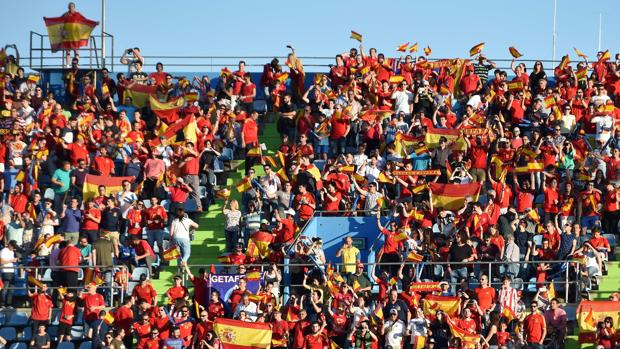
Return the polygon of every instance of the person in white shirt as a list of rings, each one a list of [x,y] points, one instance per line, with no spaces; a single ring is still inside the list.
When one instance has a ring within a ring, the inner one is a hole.
[[[517,311],[518,302],[519,300],[518,291],[511,286],[511,279],[509,276],[505,276],[502,280],[502,286],[499,292],[499,296],[498,297],[500,306],[502,310],[506,307],[510,308],[513,312]]]
[[[599,115],[592,118],[590,122],[596,124],[596,134],[595,138],[597,142],[604,144],[608,141],[611,135],[614,126],[614,122],[613,118],[609,115]]]
[[[0,270],[1,278],[4,284],[4,285],[0,291],[0,307],[7,307],[12,308],[13,302],[13,290],[9,288],[13,286],[14,275],[16,262],[18,262],[18,258],[16,258],[15,252],[18,247],[16,240],[11,240],[0,252]]]
[[[413,96],[410,91],[407,90],[407,85],[406,81],[402,81],[399,88],[395,89],[391,96],[391,98],[395,100],[395,108],[396,114],[403,113],[408,116],[411,112],[411,106],[410,104],[413,100]]]
[[[520,251],[519,246],[515,243],[514,234],[507,234],[507,240],[504,251],[504,259],[507,263],[505,267],[506,269],[506,273],[514,277],[518,276],[519,271],[519,267]]]
[[[402,348],[403,340],[405,333],[405,325],[403,321],[398,318],[398,312],[395,308],[390,311],[390,317],[385,321],[383,326],[381,330],[381,334],[385,336],[385,346],[394,349],[398,349]]]
[[[422,308],[418,307],[416,311],[416,316],[410,320],[407,330],[407,335],[409,335],[411,340],[410,344],[415,344],[417,337],[426,337],[428,331],[429,323],[428,319],[425,318],[424,313]]]
[[[242,300],[237,306],[233,315],[234,318],[238,318],[242,310],[252,322],[256,321],[258,314],[258,308],[256,303],[250,301],[248,293],[245,293],[242,298]]]

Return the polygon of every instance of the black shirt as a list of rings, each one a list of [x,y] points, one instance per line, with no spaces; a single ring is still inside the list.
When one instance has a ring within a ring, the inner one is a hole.
[[[449,255],[449,261],[458,262],[460,262],[471,257],[473,253],[471,246],[465,244],[461,246],[457,244],[453,244],[450,248]],[[462,265],[460,265],[456,267],[462,267]]]
[[[116,207],[112,208],[106,207],[102,212],[100,228],[103,230],[112,231],[118,231],[119,227],[119,220],[121,217],[121,213],[120,209]]]
[[[76,178],[75,183],[75,187],[77,187],[78,191],[82,193],[82,189],[84,182],[86,174],[88,174],[88,169],[80,170],[76,169],[72,170],[70,176],[70,177],[74,177]]]
[[[407,323],[407,316],[408,308],[404,301],[397,298],[396,302],[393,303],[389,300],[385,306],[384,305],[383,312],[384,315],[387,319],[390,315],[390,311],[395,308],[398,312],[398,318],[405,323]]]

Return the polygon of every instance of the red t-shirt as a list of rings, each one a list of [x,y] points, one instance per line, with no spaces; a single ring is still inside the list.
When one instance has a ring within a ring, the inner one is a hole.
[[[114,315],[115,319],[114,323],[115,327],[119,327],[125,330],[127,334],[131,328],[133,324],[133,312],[130,307],[122,306],[117,308]]]
[[[385,236],[385,241],[383,247],[383,252],[386,254],[397,254],[398,252],[398,248],[401,243],[397,241],[395,237],[399,234],[396,232],[392,232],[385,228],[384,227],[381,231]]]
[[[146,240],[140,240],[138,246],[135,246],[135,249],[136,255],[140,256],[146,254],[144,253],[148,253],[151,257],[156,257],[152,248]]]
[[[252,83],[246,84],[244,83],[241,89],[241,101],[245,103],[252,103],[253,101],[253,97],[250,97],[254,92],[256,89],[256,85]]]
[[[154,304],[153,300],[156,298],[157,294],[153,286],[147,283],[143,286],[139,284],[137,284],[134,288],[132,292],[132,297],[136,298],[137,302],[138,303],[143,300],[147,301],[150,304]]]
[[[84,320],[89,321],[93,321],[97,319],[100,309],[95,310],[91,310],[88,308],[93,307],[104,306],[105,304],[104,297],[100,294],[96,293],[94,294],[85,294],[80,298],[83,300],[84,310]]]
[[[338,192],[337,191],[332,195],[333,194],[329,194],[335,198],[333,200],[331,199],[326,195],[323,204],[323,210],[326,211],[338,211],[339,209],[340,202],[342,201],[342,195]]]
[[[207,300],[207,283],[208,281],[203,278],[194,277],[191,281],[192,281],[194,293],[194,300],[200,304],[204,306],[208,303]]]
[[[79,266],[80,264],[81,254],[80,249],[74,246],[67,246],[60,251],[58,256],[59,260],[59,264],[63,266]],[[79,272],[79,268],[71,267],[65,267],[60,270],[75,272]]]
[[[100,174],[104,176],[113,175],[114,173],[114,167],[115,169],[114,162],[110,159],[111,158],[98,156],[94,158],[93,163],[92,165],[93,169],[97,170]]]
[[[479,305],[482,310],[487,310],[491,308],[496,299],[496,290],[492,287],[488,287],[484,288],[476,288],[474,291]]]
[[[67,146],[67,150],[68,148],[71,162],[73,165],[77,165],[78,159],[82,159],[86,161],[89,159],[89,153],[87,148],[84,144],[80,145],[77,143],[72,143]]]
[[[517,194],[516,202],[516,206],[517,212],[521,213],[523,212],[528,208],[532,208],[534,197],[534,196],[531,192],[527,191],[526,192],[519,190]]]
[[[150,337],[151,328],[151,324],[150,322],[145,324],[140,321],[141,322],[134,323],[133,325],[134,333],[138,336],[138,340],[137,349],[141,349],[145,348],[145,345],[147,341]]]
[[[544,204],[543,208],[544,212],[553,213],[558,213],[559,211],[558,205],[559,199],[559,194],[557,188],[554,189],[550,187],[545,187],[544,194]]]
[[[191,341],[192,340],[194,324],[193,321],[186,321],[177,326],[180,328],[180,336],[185,342],[186,347],[190,347]]]
[[[350,120],[347,118],[343,116],[339,117],[341,118],[331,118],[330,121],[332,128],[331,127],[330,138],[331,140],[335,140],[343,138]]]
[[[296,194],[294,201],[295,205],[300,204],[298,212],[299,216],[302,220],[306,220],[312,217],[313,213],[314,213],[314,209],[308,205],[309,204],[315,204],[315,198],[311,193],[307,192],[304,194]],[[308,204],[301,204],[300,203],[304,197]]]
[[[184,175],[198,175],[199,171],[199,158],[195,156],[191,155],[188,155],[188,156],[185,160],[182,167],[181,168],[181,174]]]
[[[189,192],[185,186],[172,186],[168,188],[168,189],[170,193],[171,201],[177,203],[183,203],[187,200],[188,194]]]
[[[31,297],[32,301],[32,309],[31,320],[46,321],[50,319],[50,315],[53,304],[52,300],[50,296],[46,294],[37,293]]]
[[[592,237],[589,241],[590,244],[596,249],[603,248],[607,249],[611,247],[610,246],[608,241],[605,237],[599,236],[601,237]]]
[[[488,150],[487,150],[486,146],[482,146],[472,145],[471,152],[472,163],[471,167],[475,169],[486,169],[488,165],[487,164],[487,154]]]
[[[10,205],[16,213],[24,213],[28,202],[28,198],[25,194],[21,193],[16,195],[11,196]]]
[[[164,229],[164,221],[168,218],[167,214],[165,210],[162,206],[158,205],[159,206],[150,207],[146,209],[147,229]],[[149,224],[148,221],[152,221]]]
[[[175,300],[183,298],[189,295],[189,293],[186,287],[182,286],[174,286],[170,288],[169,288],[167,292],[166,293],[173,303],[174,303]]]
[[[66,299],[62,301],[62,305],[60,317],[59,322],[62,323],[69,325],[72,325],[74,321],[75,317],[75,313],[76,307],[77,305],[75,301],[67,301]]]
[[[615,191],[609,191],[605,196],[605,208],[604,206],[605,211],[610,212],[614,212],[620,209],[616,201],[617,200],[618,192],[614,190]]]
[[[256,121],[253,119],[249,118],[245,120],[245,121],[242,128],[242,133],[243,133],[246,145],[259,143],[258,142],[258,127]]]
[[[543,315],[539,314],[531,314],[525,318],[524,323],[525,328],[526,340],[529,343],[539,343],[542,339],[542,332],[546,325],[545,320]]]
[[[316,335],[309,335],[305,337],[304,346],[305,349],[323,349],[329,347],[328,342],[324,335],[323,334],[320,334]]]
[[[84,210],[84,214],[83,215],[84,219],[82,223],[82,229],[85,230],[98,230],[99,228],[99,223],[96,222],[89,218],[86,218],[86,213],[88,213],[94,217],[100,219],[101,217],[101,212],[98,208],[93,208],[91,209]]]

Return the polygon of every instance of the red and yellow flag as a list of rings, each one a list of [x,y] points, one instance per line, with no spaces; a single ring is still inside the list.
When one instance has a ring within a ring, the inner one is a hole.
[[[550,95],[544,98],[544,104],[546,108],[550,108],[556,105],[557,104],[555,99],[554,96]]]
[[[418,44],[417,42],[414,44],[410,46],[412,47],[409,47],[409,51],[410,53],[414,53],[418,51]]]
[[[397,48],[397,51],[400,52],[406,52],[407,49],[409,45],[409,42],[407,42],[407,43],[399,45]]]
[[[110,311],[108,311],[105,316],[104,318],[104,322],[108,324],[108,325],[112,325],[114,323],[115,319],[115,318],[114,314]]]
[[[151,109],[164,123],[169,124],[178,121],[178,112],[181,107],[185,104],[185,99],[182,97],[177,97],[165,102],[160,101],[152,95],[149,96],[150,106]]]
[[[124,88],[124,98],[130,97],[132,100],[132,105],[138,108],[144,108],[149,100],[151,95],[157,93],[157,86],[153,85],[148,85],[133,83]]]
[[[480,43],[472,47],[469,52],[470,56],[470,57],[475,55],[481,53],[484,47],[485,43],[483,42]]]
[[[244,177],[240,182],[236,184],[236,188],[239,193],[242,193],[252,188],[252,186],[251,179],[248,177]]]
[[[504,306],[503,310],[502,311],[502,317],[506,318],[508,321],[509,322],[516,318],[516,316],[512,308],[508,306]]]
[[[422,261],[424,257],[414,252],[410,252],[407,256],[406,258],[407,262],[413,262],[417,263]]]
[[[611,56],[609,50],[606,50],[602,55],[599,60],[598,62],[601,63],[603,63],[609,60],[610,60]]]
[[[175,244],[174,246],[168,249],[163,252],[163,259],[167,261],[175,260],[176,259],[180,258],[180,253],[177,246]]]
[[[479,342],[482,337],[478,334],[473,334],[457,326],[456,322],[448,315],[447,321],[453,336],[461,339],[464,348],[475,348]]]
[[[413,349],[424,349],[425,347],[426,341],[426,337],[422,336],[416,336],[414,340]]]
[[[68,13],[60,17],[44,17],[44,21],[46,26],[52,51],[53,52],[66,49],[77,49],[87,45],[92,31],[100,22],[90,20],[86,18],[78,12],[73,13]]]
[[[580,69],[575,72],[576,77],[578,80],[582,80],[587,79],[587,75],[588,71],[587,67],[585,67]]]
[[[423,306],[424,314],[434,317],[437,311],[440,310],[450,316],[454,316],[458,315],[461,300],[459,297],[447,296],[427,295],[424,299]]]
[[[389,80],[390,83],[399,83],[403,81],[404,79],[404,77],[400,75],[394,75],[390,77]]]
[[[620,321],[620,302],[614,301],[589,301],[585,300],[580,302],[577,308],[577,321],[579,325],[579,343],[594,343],[596,340],[596,335],[598,323],[607,317],[611,317],[614,325]]]
[[[357,42],[362,42],[362,34],[358,33],[358,32],[351,30],[350,38],[359,41]]]
[[[562,70],[566,68],[570,63],[570,59],[569,55],[566,55],[562,57],[562,61],[560,63],[558,67]]]
[[[523,90],[523,83],[520,81],[515,81],[507,83],[507,87],[510,92],[518,91]]]
[[[33,275],[29,275],[28,278],[28,283],[31,285],[35,286],[39,288],[42,288],[44,284],[43,283],[43,282],[35,278]]]
[[[258,250],[261,257],[266,257],[270,254],[269,247],[273,240],[273,234],[263,231],[258,231],[251,235],[250,239],[254,242]]]
[[[516,59],[520,58],[522,55],[514,46],[510,46],[512,47],[509,47],[509,51],[512,56]]]
[[[99,176],[95,175],[87,174],[84,181],[83,188],[83,197],[85,201],[92,198],[100,194],[98,190],[99,186],[105,186],[105,195],[108,196],[116,194],[122,190],[122,182],[126,180],[130,182],[134,182],[134,177],[128,176],[124,177]]]
[[[588,59],[586,58],[588,57],[579,50],[575,47],[574,46],[574,50],[576,54],[580,57],[584,59]]]
[[[157,146],[160,144],[168,145],[173,144],[181,144],[185,142],[192,142],[195,146],[197,142],[197,125],[195,116],[191,113],[179,121],[174,123],[161,132],[160,136],[153,139],[148,143],[152,146]]]
[[[432,53],[432,48],[431,50],[430,46],[428,46],[424,48],[424,53],[427,57],[428,56]]]
[[[433,207],[442,207],[451,210],[457,210],[463,207],[464,199],[465,196],[469,195],[473,196],[475,202],[477,201],[481,185],[479,182],[464,184],[450,184],[430,183],[429,185],[432,196]]]

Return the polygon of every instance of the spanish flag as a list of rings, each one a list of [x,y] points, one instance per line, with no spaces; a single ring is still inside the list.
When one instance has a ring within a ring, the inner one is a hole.
[[[267,164],[271,166],[273,168],[277,167],[277,164],[274,157],[272,156],[266,155],[268,156],[262,156],[262,160]]]
[[[245,275],[246,280],[250,280],[252,281],[256,280],[260,280],[261,276],[260,272],[258,271],[249,271],[251,272],[247,272]]]
[[[512,81],[514,82],[509,82],[507,85],[507,87],[510,92],[523,90],[523,83],[520,81]]]
[[[548,288],[548,297],[549,299],[553,299],[557,297],[557,292],[556,294],[555,286],[553,280],[549,283]]]
[[[418,51],[418,44],[416,41],[416,43],[412,45],[409,49],[410,54],[411,53],[414,53]]]
[[[350,38],[359,41],[357,42],[362,42],[362,35],[359,33],[352,30],[351,31]]]
[[[377,304],[373,312],[370,317],[370,320],[371,324],[376,325],[380,324],[383,320],[384,316],[381,304]]]
[[[585,67],[580,69],[575,72],[576,77],[578,80],[582,80],[587,79],[587,75],[588,71],[587,67]]]
[[[473,183],[465,184],[450,184],[430,183],[429,186],[432,194],[433,206],[436,207],[442,207],[451,210],[457,210],[463,207],[464,199],[465,195],[471,195],[477,202],[481,185],[478,181]]]
[[[145,85],[136,83],[132,83],[125,87],[124,92],[124,98],[130,97],[132,100],[132,106],[139,108],[144,108],[149,100],[151,95],[157,93],[157,86],[153,85]]]
[[[33,275],[29,275],[28,278],[28,283],[31,285],[35,286],[39,288],[42,288],[44,284],[40,280],[36,279]]]
[[[377,177],[377,181],[381,183],[392,183],[392,180],[389,178],[387,176],[384,172],[380,172],[379,176]]]
[[[557,67],[562,70],[566,68],[570,63],[570,59],[569,55],[566,55],[562,57],[562,61],[561,61],[559,66]]]
[[[280,73],[275,75],[276,80],[280,82],[280,83],[284,83],[289,77],[289,73],[285,72],[284,73]]]
[[[179,97],[173,98],[169,101],[165,102],[160,101],[152,95],[149,95],[150,107],[154,114],[156,114],[164,123],[169,124],[178,121],[178,112],[181,107],[185,104],[185,100],[183,97]]]
[[[426,341],[426,337],[422,336],[416,336],[414,340],[413,346],[413,349],[424,349],[425,347]]]
[[[502,317],[506,318],[508,321],[509,322],[516,318],[516,316],[512,308],[508,306],[504,306],[503,310],[502,311]]]
[[[607,61],[611,58],[609,50],[606,50],[602,55],[599,60],[598,62],[601,63],[603,63]]]
[[[620,320],[620,302],[606,300],[598,301],[592,301],[584,300],[579,303],[577,310],[577,321],[579,325],[579,343],[592,343],[596,341],[596,335],[598,323],[607,317],[611,317],[614,325]]]
[[[436,312],[440,310],[450,316],[454,316],[458,314],[459,309],[461,300],[459,297],[454,296],[447,296],[427,295],[424,299],[423,306],[424,314],[428,315],[435,316]]]
[[[262,152],[260,146],[255,146],[257,147],[250,148],[247,152],[246,156],[249,157],[261,157]]]
[[[397,242],[401,242],[409,239],[409,237],[406,231],[402,230],[398,233],[398,234],[394,236],[394,240]]]
[[[469,52],[470,56],[473,56],[482,52],[483,49],[485,44],[486,43],[482,42],[472,47]]]
[[[231,262],[230,253],[228,252],[218,256],[217,258],[220,263],[225,264],[230,264]]]
[[[177,246],[175,244],[174,246],[168,249],[163,252],[163,259],[167,261],[175,260],[176,259],[180,258],[180,254]]]
[[[100,276],[99,272],[94,268],[86,268],[84,271],[84,278],[83,276],[84,285],[87,285],[93,282],[98,286],[104,284],[105,282]]]
[[[400,44],[397,48],[397,51],[400,52],[406,52],[407,49],[409,45],[409,42],[406,43],[401,45]]]
[[[225,67],[221,69],[220,76],[231,76],[232,74],[232,72],[226,67]]]
[[[276,172],[276,176],[278,176],[281,182],[288,182],[289,180],[288,175],[287,177],[286,169],[283,167]]]
[[[115,318],[114,314],[110,311],[108,311],[105,316],[104,318],[104,322],[108,324],[108,325],[112,325],[114,323],[115,319]]]
[[[276,154],[276,156],[280,163],[282,167],[285,167],[286,165],[285,154],[283,152],[279,151]]]
[[[400,75],[394,75],[389,78],[389,82],[392,83],[397,83],[395,84],[402,82],[404,79],[404,77]]]
[[[179,121],[174,123],[163,131],[160,136],[153,139],[148,143],[152,146],[157,146],[160,144],[168,145],[175,144],[181,144],[188,141],[196,145],[197,139],[197,123],[194,115],[190,114]]]
[[[248,177],[244,177],[240,182],[236,184],[236,188],[239,193],[242,193],[252,188],[252,186],[251,179]]]
[[[540,172],[544,171],[544,164],[539,162],[529,162],[526,166],[522,166],[514,168],[514,172],[518,174],[531,173]]]
[[[188,92],[190,93],[185,93],[183,99],[188,103],[192,103],[199,100],[199,96],[198,92]]]
[[[424,142],[428,148],[434,148],[438,146],[440,141],[441,137],[445,137],[448,142],[454,142],[452,145],[452,150],[459,150],[464,151],[466,148],[466,143],[464,139],[460,136],[460,130],[452,129],[446,129],[432,128],[427,131],[425,137]]]
[[[546,108],[551,108],[551,107],[556,105],[557,104],[555,98],[551,95],[550,95],[545,98],[544,99],[544,103]]]
[[[251,235],[251,239],[256,245],[258,250],[261,257],[266,257],[270,254],[269,247],[273,240],[273,234],[263,231],[258,231]]]
[[[451,319],[450,314],[447,318],[447,321],[453,336],[461,339],[464,348],[476,347],[480,340],[481,336],[478,334],[473,334],[457,326],[456,322],[452,319]]]
[[[583,321],[584,324],[591,328],[591,330],[596,330],[597,321],[596,320],[594,317],[594,314],[592,308],[590,308],[590,309]]]
[[[231,193],[231,192],[229,188],[224,188],[217,191],[216,192],[216,197],[222,199],[226,199],[230,197]]]
[[[574,50],[576,54],[580,57],[584,59],[587,59],[587,56],[581,52],[581,51],[574,47]]]
[[[407,256],[406,258],[407,262],[415,262],[417,263],[422,261],[424,257],[414,252],[410,252]]]
[[[395,144],[395,153],[402,156],[406,156],[407,152],[407,148],[412,148],[418,144],[418,143],[424,139],[401,133],[397,133],[395,137],[394,146]]]
[[[361,288],[361,286],[357,279],[356,278],[353,282],[352,286],[353,290],[357,293]]]
[[[130,182],[134,182],[134,177],[129,176],[127,177],[121,177],[99,176],[95,175],[87,174],[84,181],[83,188],[83,199],[86,200],[93,198],[99,194],[98,190],[99,186],[105,186],[105,195],[108,196],[118,193],[122,190],[122,182],[126,180]]]
[[[396,285],[398,281],[398,278],[397,277],[393,277],[389,279],[388,282],[389,285],[392,286]]]
[[[510,46],[512,47],[509,47],[509,51],[512,56],[516,59],[520,58],[522,55],[514,46]]]
[[[52,51],[53,52],[66,49],[79,49],[80,47],[87,46],[92,31],[100,22],[90,20],[86,18],[78,12],[74,12],[58,17],[49,18],[44,16],[44,21],[46,26]]]
[[[36,84],[39,82],[40,78],[40,76],[39,75],[31,74],[28,77],[28,81],[33,83]]]

